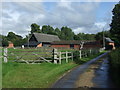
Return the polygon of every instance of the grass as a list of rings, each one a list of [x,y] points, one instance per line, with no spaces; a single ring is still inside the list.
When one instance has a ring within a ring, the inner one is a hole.
[[[2,66],[3,71],[2,76],[3,74],[2,80],[3,80],[2,84],[3,86],[1,87],[6,88],[45,88],[49,87],[64,73],[70,69],[76,66],[77,66],[77,64],[70,62],[72,63],[62,64],[63,65],[56,64],[58,65],[54,64],[45,63],[41,64],[22,64],[14,63],[8,62],[10,63],[3,63],[3,68]]]
[[[84,63],[100,55],[106,52],[104,51],[105,52],[101,52],[97,54],[92,55],[88,57],[81,58],[82,63]]]
[[[2,63],[2,87],[5,88],[47,88],[51,86],[57,79],[67,71],[78,65],[79,64],[75,64],[77,63],[71,61],[71,60],[69,60],[70,62],[69,63],[65,63],[65,59],[60,66],[60,64],[59,64],[41,63],[43,64],[26,64],[11,62],[6,63]],[[79,61],[82,61],[84,63],[96,57],[101,54],[101,53],[99,54],[95,54],[97,55],[90,56],[87,58],[83,58]]]

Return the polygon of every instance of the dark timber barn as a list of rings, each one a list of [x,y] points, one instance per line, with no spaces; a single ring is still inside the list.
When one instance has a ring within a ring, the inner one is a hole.
[[[32,47],[39,47],[46,46],[46,47],[50,46],[51,42],[55,41],[59,41],[61,40],[57,37],[59,36],[46,34],[40,33],[33,33],[30,38],[28,42],[24,44],[26,48],[27,46]]]

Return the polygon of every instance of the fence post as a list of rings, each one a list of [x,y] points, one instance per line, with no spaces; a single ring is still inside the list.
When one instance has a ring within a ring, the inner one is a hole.
[[[59,52],[59,64],[61,64],[61,52]]]
[[[57,49],[54,48],[53,51],[53,58],[54,64],[57,64],[57,52],[58,54]]]
[[[81,60],[82,56],[81,50],[79,52],[80,58]]]
[[[4,62],[7,63],[8,62],[7,57],[7,48],[5,48],[4,51]]]
[[[90,50],[90,56],[91,54],[91,48]]]
[[[73,55],[73,52],[71,52],[72,58],[72,62],[74,57]]]
[[[66,63],[68,63],[68,52],[66,50]]]

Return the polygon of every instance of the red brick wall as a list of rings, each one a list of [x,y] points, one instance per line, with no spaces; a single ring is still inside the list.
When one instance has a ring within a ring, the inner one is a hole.
[[[101,45],[84,45],[83,48],[94,48],[101,47]],[[50,46],[55,48],[56,46],[56,48],[59,47],[70,48],[70,45],[52,45]],[[80,47],[80,45],[74,45],[75,50],[76,49],[79,49]]]
[[[70,45],[51,45],[51,47],[55,47],[53,48],[58,47],[70,48]]]
[[[79,49],[80,47],[80,45],[74,45],[75,50],[76,49]]]

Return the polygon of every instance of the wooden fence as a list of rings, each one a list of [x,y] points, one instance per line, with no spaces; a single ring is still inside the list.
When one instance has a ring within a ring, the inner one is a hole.
[[[59,53],[57,49],[53,49],[53,59],[55,64],[57,64],[57,63],[61,64],[62,60],[65,59],[67,64],[69,62],[68,59],[71,58],[72,62],[74,57],[73,56],[73,52],[67,52],[69,51],[63,52],[59,51]]]
[[[77,51],[79,52],[79,55],[75,55],[75,51],[71,50],[72,51],[61,51],[57,49],[53,48],[36,48],[32,49],[34,48],[30,49],[32,48],[28,49],[9,49],[5,48],[4,51],[4,62],[8,62],[8,60],[11,61],[19,62],[32,63],[39,63],[44,62],[53,63],[57,64],[57,63],[61,64],[63,59],[67,64],[69,61],[70,60],[74,61],[74,57],[79,56],[80,58],[80,59],[84,57],[87,57],[93,54],[95,54],[99,52],[99,49],[85,49]]]

